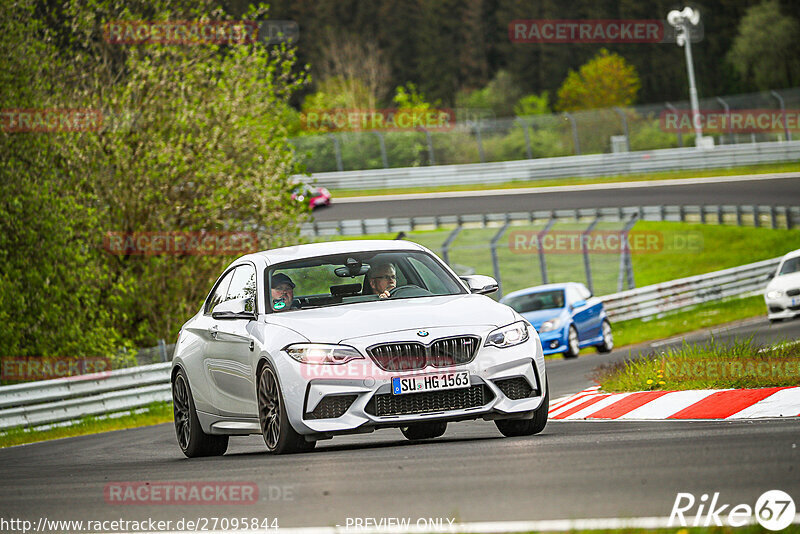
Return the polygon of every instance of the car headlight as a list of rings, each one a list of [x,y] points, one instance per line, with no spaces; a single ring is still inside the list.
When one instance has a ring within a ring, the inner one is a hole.
[[[541,332],[548,332],[553,331],[557,329],[561,326],[562,321],[560,317],[556,317],[556,318],[543,322],[538,331]]]
[[[343,364],[353,360],[365,358],[354,348],[346,345],[303,343],[298,343],[287,346],[283,349],[289,356],[300,363],[311,364]]]
[[[780,298],[783,294],[783,290],[772,290],[767,293],[767,298],[770,299],[776,299]]]
[[[527,326],[527,322],[523,321],[519,321],[514,323],[497,329],[491,332],[487,337],[485,346],[494,346],[500,348],[504,348],[514,346],[526,342],[529,337]]]

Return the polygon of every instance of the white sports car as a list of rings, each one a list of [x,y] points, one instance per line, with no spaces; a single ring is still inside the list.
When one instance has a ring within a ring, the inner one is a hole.
[[[406,241],[375,241],[322,242],[249,254],[233,262],[219,278],[198,313],[181,327],[171,373],[175,427],[179,446],[188,457],[224,454],[230,435],[262,434],[270,453],[284,453],[311,450],[317,441],[342,434],[367,432],[386,427],[398,427],[409,440],[433,438],[443,435],[448,422],[476,419],[492,420],[506,437],[541,433],[547,422],[549,391],[541,343],[534,328],[512,309],[483,295],[497,290],[496,280],[482,275],[460,277],[425,247]]]
[[[789,253],[784,256],[774,276],[770,280],[765,290],[764,295],[768,313],[768,317],[771,322],[775,322],[795,317],[800,315],[800,249]]]

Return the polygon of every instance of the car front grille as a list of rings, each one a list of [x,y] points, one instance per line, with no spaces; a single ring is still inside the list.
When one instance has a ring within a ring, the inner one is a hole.
[[[366,412],[372,415],[381,416],[406,415],[448,411],[480,407],[491,401],[494,396],[489,388],[484,383],[465,388],[399,395],[387,394],[376,394],[366,406]]]
[[[800,295],[800,289],[791,289],[786,291],[786,295],[789,296],[795,296]]]
[[[421,370],[429,365],[436,367],[445,367],[469,363],[474,358],[480,343],[480,338],[476,336],[459,336],[439,339],[426,346],[418,342],[385,343],[369,347],[367,352],[373,360],[382,370],[389,371]]]
[[[305,414],[305,419],[325,419],[342,417],[356,399],[358,395],[330,395],[325,397],[321,400],[313,411]]]
[[[502,391],[505,396],[512,400],[517,400],[533,396],[534,390],[525,378],[520,376],[520,377],[498,380],[494,381],[495,385]]]

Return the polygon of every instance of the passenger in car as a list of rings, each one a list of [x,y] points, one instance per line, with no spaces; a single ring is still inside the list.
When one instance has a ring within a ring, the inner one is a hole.
[[[380,298],[384,299],[389,297],[389,292],[396,287],[397,281],[396,272],[394,266],[390,263],[379,263],[373,266],[368,273],[369,285],[373,294],[377,294]]]
[[[271,306],[273,310],[280,311],[298,307],[294,300],[293,290],[296,286],[292,281],[290,277],[282,273],[278,273],[272,275],[271,282]]]

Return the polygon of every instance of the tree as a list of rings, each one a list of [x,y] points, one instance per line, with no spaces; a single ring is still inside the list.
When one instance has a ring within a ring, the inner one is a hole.
[[[561,111],[568,111],[630,105],[634,102],[638,91],[641,85],[636,69],[621,56],[602,48],[600,53],[579,68],[579,73],[571,70],[557,93],[558,99],[556,108]]]
[[[3,185],[4,240],[0,240],[0,251],[16,268],[3,279],[0,294],[4,310],[25,309],[11,317],[11,330],[24,333],[12,348],[33,346],[42,355],[72,350],[93,354],[117,343],[111,334],[104,345],[80,346],[81,329],[100,335],[110,329],[117,338],[139,346],[153,345],[158,338],[174,339],[180,324],[196,312],[212,283],[233,257],[186,255],[142,256],[109,254],[102,249],[105,232],[193,232],[256,231],[260,250],[298,242],[297,223],[304,218],[307,208],[291,200],[292,178],[299,170],[285,136],[290,96],[308,80],[295,69],[294,51],[285,44],[267,49],[263,44],[180,46],[154,44],[127,46],[106,42],[102,23],[117,20],[224,20],[230,18],[207,2],[151,2],[140,9],[122,0],[75,1],[63,3],[61,16],[43,23],[33,15],[34,1],[4,7],[3,21],[10,26],[1,38],[4,56],[18,56],[12,75],[17,92],[3,91],[3,108],[93,108],[107,116],[130,114],[134,120],[121,128],[107,124],[95,131],[52,134],[2,134],[3,150],[0,181]],[[259,21],[266,13],[260,7],[242,18]],[[37,344],[30,343],[41,330],[53,335]],[[76,341],[71,345],[58,345],[61,337]],[[38,256],[34,252],[43,246],[51,247]]]
[[[728,61],[740,76],[760,90],[790,87],[800,84],[800,45],[797,40],[797,36],[800,32],[800,24],[796,18],[781,13],[781,7],[777,0],[767,0],[761,4],[750,8],[739,23],[737,35],[727,56]]]

